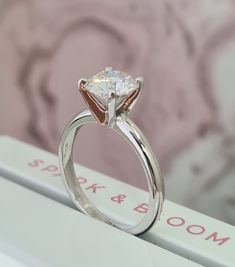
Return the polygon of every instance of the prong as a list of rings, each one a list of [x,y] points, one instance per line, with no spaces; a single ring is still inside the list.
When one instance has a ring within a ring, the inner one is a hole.
[[[94,116],[99,123],[104,124],[105,122],[106,117],[105,113],[106,113],[104,108],[95,100],[91,93],[87,90],[86,91],[85,85],[87,80],[85,79],[80,79],[78,82],[78,84],[79,90],[87,106]]]
[[[136,77],[135,79],[138,83],[139,81],[140,86],[139,89],[142,89],[144,85],[144,78],[142,77]]]
[[[107,125],[112,128],[114,126],[116,119],[116,100],[115,95],[116,94],[112,93],[109,99],[108,103],[107,107],[108,105],[107,116]]]
[[[135,79],[139,84],[139,86],[134,92],[133,91],[125,101],[120,109],[122,111],[126,113],[127,114],[132,110],[134,106],[137,101],[140,94],[142,87],[143,89],[144,83],[144,78],[142,77],[136,77]]]
[[[87,79],[85,78],[81,78],[78,82],[78,87],[80,91],[81,89],[81,85],[83,85],[83,88],[85,84]]]

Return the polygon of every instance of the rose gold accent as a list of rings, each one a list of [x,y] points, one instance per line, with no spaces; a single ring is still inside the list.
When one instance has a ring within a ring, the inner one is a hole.
[[[125,111],[127,111],[129,107],[133,102],[134,102],[135,98],[136,100],[140,92],[140,88],[137,89],[128,96],[126,100],[123,101],[125,102],[121,105],[120,110]]]
[[[108,123],[107,122],[107,115],[106,117],[107,110],[105,110],[91,94],[86,90],[85,85],[86,82],[82,80],[80,83],[79,88],[79,90],[85,102],[92,113],[99,123],[104,124]],[[139,95],[140,91],[140,87],[137,89],[128,96],[123,102],[123,103],[117,111],[127,112],[132,103],[136,100]]]
[[[105,112],[104,108],[100,106],[94,98],[86,89],[84,85],[85,85],[85,81],[81,81],[80,83],[79,90],[85,102],[88,106],[88,107],[92,113],[99,123],[104,124],[106,120]]]

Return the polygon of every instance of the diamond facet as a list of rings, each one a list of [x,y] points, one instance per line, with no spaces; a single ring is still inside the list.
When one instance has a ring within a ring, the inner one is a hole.
[[[85,87],[88,92],[97,100],[102,107],[107,108],[110,97],[114,94],[116,101],[116,109],[120,106],[126,98],[130,94],[140,87],[140,85],[138,81],[130,75],[126,73],[120,71],[114,70],[110,67],[106,67],[105,70],[86,80]]]

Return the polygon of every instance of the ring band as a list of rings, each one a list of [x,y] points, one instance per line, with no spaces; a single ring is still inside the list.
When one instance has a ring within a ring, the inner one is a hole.
[[[83,96],[90,110],[86,110],[78,114],[65,128],[61,138],[59,149],[59,163],[63,180],[67,190],[73,202],[78,209],[84,213],[127,232],[136,235],[140,234],[148,230],[159,218],[162,211],[164,199],[164,183],[155,157],[146,139],[139,129],[127,116],[137,98],[130,100],[130,96],[136,95],[136,89],[125,93],[127,97],[123,97],[124,88],[119,96],[116,90],[110,94],[110,87],[109,89],[109,94],[106,98],[107,102],[104,101],[104,94],[103,98],[99,98],[98,91],[95,87],[93,79],[92,81],[92,88],[96,93],[86,90],[92,100],[92,104]],[[93,124],[96,123],[101,123],[111,128],[123,138],[130,145],[137,155],[144,169],[148,184],[149,196],[149,200],[147,212],[141,221],[135,225],[128,225],[114,220],[108,217],[95,207],[94,203],[91,202],[83,191],[75,173],[73,158],[73,150],[75,139],[81,127],[87,124]],[[110,68],[106,69],[102,73],[101,78],[99,85],[105,86],[104,82],[112,80],[116,86],[120,79],[124,78],[117,76],[120,72],[114,71]],[[83,79],[79,83],[80,91],[84,89],[84,85],[90,82]],[[138,90],[140,90],[141,85],[138,81]],[[128,84],[130,89],[130,81],[124,81]],[[100,116],[101,113],[104,112],[104,117]],[[96,110],[100,109],[100,113]],[[102,117],[103,121],[101,122]]]

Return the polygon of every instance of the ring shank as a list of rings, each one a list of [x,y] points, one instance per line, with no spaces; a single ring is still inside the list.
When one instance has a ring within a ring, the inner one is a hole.
[[[155,157],[147,141],[141,132],[136,126],[136,125],[127,118],[125,114],[121,114],[116,118],[116,122],[112,128],[116,132],[129,143],[137,155],[144,169],[148,184],[149,198],[148,209],[144,217],[139,223],[134,226],[130,226],[113,220],[102,213],[91,203],[82,189],[75,174],[73,158],[73,152],[74,142],[77,134],[83,125],[94,123],[98,123],[89,110],[85,110],[77,115],[67,126],[64,131],[61,140],[59,150],[59,161],[62,176],[67,190],[73,202],[78,209],[84,213],[96,218],[106,223],[117,227],[129,233],[137,235],[142,233],[148,230],[160,216],[164,200],[164,186],[162,177]]]

